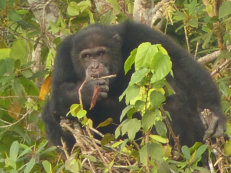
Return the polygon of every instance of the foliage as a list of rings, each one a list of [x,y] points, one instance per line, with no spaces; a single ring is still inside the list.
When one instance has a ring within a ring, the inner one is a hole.
[[[53,65],[56,49],[63,37],[93,23],[100,23],[109,24],[120,22],[132,13],[133,2],[129,0],[121,1],[107,0],[107,6],[98,9],[94,1],[86,0],[53,0],[59,9],[57,20],[48,22],[45,27],[34,11],[38,9],[46,9],[46,3],[32,5],[25,0],[0,0],[0,6],[0,172],[65,172],[83,169],[82,165],[84,161],[82,153],[74,153],[66,163],[56,152],[54,147],[48,146],[40,116],[46,97],[49,97],[50,75]],[[167,86],[169,95],[171,91],[164,77],[171,72],[171,63],[165,50],[159,45],[152,45],[145,43],[132,52],[125,64],[125,73],[135,64],[135,72],[128,87],[121,97],[125,97],[127,106],[123,111],[121,117],[121,123],[116,132],[115,136],[128,134],[128,139],[121,141],[113,142],[114,157],[123,160],[125,155],[136,160],[139,166],[127,167],[138,171],[145,169],[155,172],[165,172],[170,169],[176,172],[190,172],[194,170],[207,171],[197,166],[203,153],[208,153],[208,158],[214,160],[211,146],[197,143],[192,148],[183,147],[178,155],[181,156],[181,160],[176,161],[172,158],[171,151],[166,135],[167,128],[162,121],[167,118],[161,106],[165,99],[166,91],[162,87]],[[227,135],[231,137],[231,105],[230,70],[227,65],[223,66],[226,61],[230,61],[231,56],[229,51],[231,36],[231,2],[227,0],[220,4],[215,4],[216,1],[176,0],[175,3],[169,3],[165,9],[166,21],[165,31],[197,57],[203,56],[221,49],[221,53],[217,58],[205,65],[213,76],[222,95],[222,105],[228,121],[227,126]],[[221,145],[225,166],[230,166],[231,144],[228,140]],[[84,125],[91,126],[91,122],[85,119],[86,112],[76,104],[71,111],[81,120]],[[139,148],[133,139],[139,129],[149,137],[143,140]],[[117,161],[113,160],[103,171],[107,172]],[[154,125],[157,130],[157,135],[150,134],[150,130]],[[108,144],[113,138],[109,137],[103,140],[104,145]],[[39,60],[34,59],[34,54],[40,49]],[[100,125],[105,127],[111,120],[107,120]],[[141,119],[137,119],[135,112],[141,113]],[[146,56],[152,57],[153,61],[145,60]],[[96,162],[97,157],[87,158]],[[78,108],[80,112],[74,112]]]

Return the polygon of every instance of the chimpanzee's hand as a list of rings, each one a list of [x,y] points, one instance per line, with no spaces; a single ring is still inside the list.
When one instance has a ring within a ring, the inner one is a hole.
[[[225,118],[222,114],[222,116],[219,116],[215,115],[212,111],[211,113],[211,118],[209,123],[208,124],[208,129],[205,131],[204,140],[208,139],[210,137],[215,138],[223,135],[225,130]]]
[[[86,70],[86,82],[83,87],[82,91],[82,95],[83,101],[85,105],[89,106],[93,97],[94,90],[97,86],[98,88],[98,95],[96,99],[97,101],[107,98],[109,89],[109,79],[101,79],[100,77],[108,75],[108,71],[106,67],[102,64],[96,61],[93,61],[88,67]]]
[[[93,95],[93,94],[95,86],[96,87],[100,88],[99,89],[99,91],[98,95],[97,100],[100,100],[104,98],[107,98],[109,89],[109,80],[107,79],[89,79],[91,80],[87,80],[85,84],[84,89],[86,92],[85,91],[83,98],[86,95],[91,95],[90,98],[91,100]]]

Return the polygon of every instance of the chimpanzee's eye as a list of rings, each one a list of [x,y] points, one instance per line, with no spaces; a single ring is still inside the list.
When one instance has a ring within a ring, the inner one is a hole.
[[[83,53],[79,56],[83,59],[88,58],[90,58],[91,55],[88,53]]]
[[[99,50],[97,53],[98,56],[103,56],[105,54],[105,50]]]

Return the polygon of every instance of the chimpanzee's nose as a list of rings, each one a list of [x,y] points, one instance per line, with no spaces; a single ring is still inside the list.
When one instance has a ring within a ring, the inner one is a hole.
[[[95,60],[93,60],[92,64],[92,68],[99,68],[99,62]]]

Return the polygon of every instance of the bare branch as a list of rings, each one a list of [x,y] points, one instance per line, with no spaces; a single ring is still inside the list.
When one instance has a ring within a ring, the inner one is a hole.
[[[201,64],[205,64],[214,60],[218,57],[220,56],[221,52],[219,49],[218,51],[216,51],[212,53],[202,57],[198,59],[198,62]],[[227,49],[230,50],[231,50],[231,45],[227,46]]]
[[[227,58],[224,63],[223,63],[218,67],[211,73],[211,76],[216,75],[214,74],[218,73],[227,66],[231,63],[231,60],[227,60]]]

